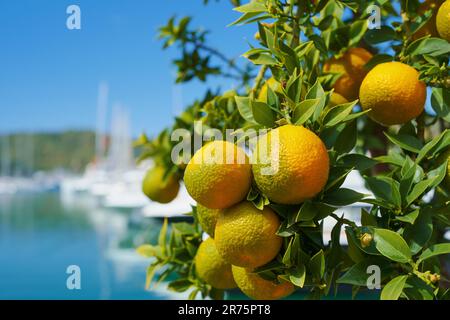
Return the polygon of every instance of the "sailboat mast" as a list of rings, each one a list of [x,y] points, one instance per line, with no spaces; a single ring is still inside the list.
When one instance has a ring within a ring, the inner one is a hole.
[[[108,100],[109,88],[107,84],[102,82],[99,86],[99,91],[97,103],[97,113],[96,136],[96,159],[97,163],[102,163],[104,160],[106,149],[106,141],[105,137],[106,125],[106,117]]]

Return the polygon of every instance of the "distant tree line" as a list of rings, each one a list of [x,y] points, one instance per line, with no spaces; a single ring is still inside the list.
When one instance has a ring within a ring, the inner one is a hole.
[[[59,133],[20,133],[9,135],[0,136],[0,175],[8,175],[27,176],[37,171],[49,171],[57,169],[62,169],[77,173],[83,171],[87,164],[95,159],[95,133],[91,131],[67,131]]]

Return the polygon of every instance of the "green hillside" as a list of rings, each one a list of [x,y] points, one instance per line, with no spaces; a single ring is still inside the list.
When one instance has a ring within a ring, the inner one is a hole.
[[[90,131],[69,131],[58,133],[39,133],[33,134],[23,133],[0,137],[0,173],[8,172],[23,175],[28,175],[35,171],[49,171],[55,169],[64,169],[75,172],[81,172],[89,162],[94,159],[95,149],[95,134]],[[10,154],[8,157],[6,153]]]

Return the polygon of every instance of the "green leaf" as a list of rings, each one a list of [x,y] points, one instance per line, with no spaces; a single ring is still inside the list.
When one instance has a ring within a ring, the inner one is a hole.
[[[382,163],[396,165],[394,166],[402,167],[405,161],[405,159],[401,154],[394,152],[392,152],[385,156],[380,156],[375,158],[377,161]]]
[[[309,263],[309,267],[312,273],[321,279],[323,277],[325,270],[325,261],[324,252],[321,250],[315,254],[311,259]]]
[[[289,280],[295,285],[301,288],[303,288],[305,282],[306,276],[306,269],[304,265],[303,264],[299,264],[291,273],[289,277]]]
[[[444,55],[448,55],[450,52],[450,43],[444,39],[436,38],[422,38],[413,42],[408,46],[405,53],[411,56],[425,55],[435,56]]]
[[[432,185],[431,183],[430,188],[434,188],[436,187],[445,179],[447,171],[448,165],[448,161],[443,162],[440,166],[433,170],[429,171],[427,175],[430,180],[432,180]]]
[[[378,55],[374,55],[369,62],[365,64],[364,68],[368,70],[372,69],[372,68],[381,63],[389,62],[393,61],[394,57],[390,55],[386,54],[376,54]]]
[[[321,100],[319,99],[306,99],[308,100],[304,100],[297,104],[295,109],[293,113],[292,120],[296,125],[301,125],[305,123],[314,113]]]
[[[417,262],[418,264],[426,260],[435,256],[447,254],[450,254],[450,243],[441,243],[439,244],[435,244],[424,250],[420,256]]]
[[[343,131],[339,134],[337,139],[334,145],[334,149],[340,154],[348,153],[348,152],[352,151],[355,146],[357,142],[358,134],[357,128],[356,121],[353,121],[346,125],[346,126]]]
[[[322,54],[327,55],[328,55],[328,50],[326,45],[323,39],[319,36],[315,34],[314,34],[309,37],[312,42],[313,40],[314,45]]]
[[[252,123],[256,123],[255,119],[254,119],[252,110],[250,102],[250,99],[247,97],[240,97],[236,96],[235,99],[240,115],[247,121]]]
[[[314,85],[309,89],[306,95],[305,99],[315,99],[322,98],[325,94],[325,92],[319,81],[316,81]]]
[[[431,287],[422,280],[417,277],[409,277],[403,290],[403,294],[405,294],[409,300],[434,300],[435,296]]]
[[[408,206],[410,205],[422,195],[433,183],[434,179],[428,179],[426,180],[420,181],[420,182],[416,184],[406,198],[406,201]]]
[[[393,135],[385,132],[384,133],[389,140],[403,149],[407,150],[418,154],[423,146],[419,139],[413,136],[404,134]]]
[[[450,122],[450,89],[444,88],[432,88],[431,105],[436,114],[448,122]]]
[[[384,176],[378,176],[374,177],[365,177],[365,179],[369,185],[370,189],[377,198],[380,198],[399,207],[401,205],[399,197],[400,192],[399,190],[400,186],[399,183],[391,178]]]
[[[381,293],[380,299],[383,300],[398,300],[398,299],[403,291],[406,282],[409,276],[407,275],[400,275],[402,276],[398,276],[390,281],[390,282],[386,284]]]
[[[375,257],[368,257],[352,266],[350,269],[337,280],[337,283],[354,285],[363,287],[367,287],[367,282],[369,275],[367,272],[368,267],[372,265],[378,266],[382,272],[381,275],[381,280],[390,274],[390,268],[389,264],[386,260]]]
[[[325,115],[324,118],[323,122],[325,127],[332,127],[338,124],[344,120],[352,111],[354,106],[355,106],[358,101],[355,101],[347,103],[339,105],[338,105],[328,110]]]
[[[259,18],[263,19],[265,15],[262,15],[261,17],[262,12],[247,12],[249,13],[245,13],[242,15],[237,19],[228,25],[229,26],[248,23],[254,20],[251,19],[258,20],[258,18]]]
[[[405,240],[397,233],[390,230],[384,229],[380,229],[376,228],[374,231],[374,237],[375,245],[377,249],[381,254],[390,259],[397,262],[406,263],[411,260],[411,252]]]
[[[365,36],[365,40],[370,44],[377,44],[382,43],[388,41],[396,40],[397,36],[395,30],[388,26],[381,26],[381,28],[379,29],[374,29],[368,30]],[[391,56],[391,60],[392,62],[392,58]]]
[[[363,155],[359,154],[346,154],[340,158],[344,165],[354,168],[359,171],[364,171],[371,168],[379,162]]]
[[[350,26],[350,36],[349,47],[353,46],[359,43],[364,36],[367,30],[368,26],[367,20],[365,19],[361,20],[353,21]]]
[[[434,138],[423,147],[419,153],[416,159],[416,163],[418,164],[425,158],[431,158],[437,153],[441,150],[445,149],[446,147],[450,145],[450,131],[447,129],[438,136]]]
[[[189,300],[195,300],[197,295],[200,291],[199,289],[195,289],[189,294],[188,299]]]
[[[308,221],[313,220],[317,213],[318,213],[315,207],[308,201],[307,201],[303,203],[298,211],[295,219],[295,223],[302,221]]]
[[[292,250],[293,238],[290,239],[289,244],[282,258],[282,263],[287,266],[290,267],[293,263],[293,255]]]
[[[190,280],[186,279],[178,279],[174,281],[173,281],[168,284],[168,289],[177,292],[184,292],[189,289],[192,285],[192,283]]]
[[[433,229],[433,225],[430,213],[426,210],[422,209],[413,225],[405,227],[403,235],[407,242],[409,246],[412,253],[416,254],[427,244],[430,239],[432,235]]]
[[[161,248],[164,255],[165,254],[167,249],[166,248],[167,232],[168,224],[168,220],[169,219],[165,218],[163,224],[163,225],[160,231],[158,239],[158,244]]]
[[[400,181],[400,192],[402,199],[402,204],[407,206],[406,199],[412,187],[414,182],[423,178],[423,174],[421,168],[416,164],[408,157],[403,166],[401,172],[402,177]]]
[[[265,51],[261,51],[261,49],[252,49],[244,54],[243,56],[252,62],[253,64],[258,65],[267,65],[272,66],[270,65],[275,65],[279,62],[272,56],[272,54]]]
[[[158,265],[157,264],[153,264],[147,267],[146,275],[145,288],[147,290],[149,289],[153,279]]]
[[[411,224],[414,224],[415,221],[419,215],[420,210],[418,209],[417,209],[413,211],[412,212],[402,216],[397,216],[396,219],[397,220]]]
[[[245,13],[259,13],[266,12],[267,10],[266,6],[263,3],[255,1],[253,1],[249,3],[235,8],[233,10],[238,12]]]
[[[146,244],[139,246],[136,250],[137,253],[142,256],[147,258],[154,257],[156,253],[156,249],[154,246],[150,245],[144,245]]]
[[[252,113],[254,118],[257,123],[267,127],[272,127],[275,123],[275,117],[273,112],[269,105],[263,102],[257,101],[252,101],[250,102],[252,109]]]
[[[326,194],[326,195],[323,200],[323,202],[330,205],[339,207],[349,205],[358,202],[363,199],[366,195],[347,188],[341,188]]]
[[[376,216],[373,215],[368,212],[363,208],[361,208],[361,224],[364,226],[371,226],[376,227],[378,223],[377,222]]]

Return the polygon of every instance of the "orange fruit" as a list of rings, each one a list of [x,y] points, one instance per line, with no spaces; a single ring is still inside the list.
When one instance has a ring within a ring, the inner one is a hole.
[[[437,14],[436,21],[436,26],[440,37],[450,42],[450,0],[446,0],[440,7]]]
[[[325,145],[315,133],[301,126],[286,125],[271,131],[265,136],[259,138],[254,154],[253,167],[252,166],[255,181],[260,191],[272,201],[281,204],[298,204],[317,195],[324,187],[327,181],[329,172],[329,157]]]
[[[232,274],[231,265],[222,259],[222,258],[217,251],[215,243],[212,238],[209,238],[200,244],[195,257],[195,264],[197,275],[206,282],[215,288],[220,289],[228,289],[235,288],[236,284]]]
[[[332,58],[325,63],[323,68],[325,72],[341,73],[341,75],[335,83],[334,86],[335,92],[341,95],[349,101],[352,101],[358,99],[359,89],[362,81],[367,73],[364,67],[367,62],[372,58],[372,54],[363,48],[350,48],[340,59]]]
[[[388,62],[379,64],[368,73],[363,82],[360,89],[360,101],[361,105],[364,110],[371,109],[369,116],[375,121],[384,125],[404,124],[418,116],[423,112],[426,98],[426,84],[419,80],[419,72],[407,64],[396,62]]]
[[[251,270],[236,266],[232,266],[232,272],[236,283],[240,290],[249,297],[256,300],[273,300],[280,299],[292,294],[295,289],[292,283],[284,281],[278,283],[264,279],[257,274],[251,272]]]
[[[145,195],[153,201],[161,203],[168,203],[172,201],[178,194],[180,185],[177,177],[173,174],[168,176],[169,177],[164,178],[165,168],[161,166],[155,166],[154,168],[148,171],[143,181],[142,186],[142,190]]]
[[[282,238],[276,234],[280,224],[279,218],[272,209],[266,207],[261,211],[256,208],[252,203],[245,201],[225,210],[219,216],[215,230],[215,241],[219,254],[227,261],[233,265],[252,268],[258,267],[267,263],[277,256],[282,244]]]
[[[187,165],[184,175],[184,181],[187,190],[194,200],[206,207],[212,209],[221,209],[229,207],[243,200],[247,195],[251,186],[252,177],[251,168],[248,158],[244,150],[229,142],[223,141],[215,141],[207,144],[197,151]]]
[[[428,21],[418,30],[414,33],[413,38],[415,40],[429,35],[432,37],[438,37],[439,35],[436,26],[436,17],[437,11],[439,7],[443,2],[443,0],[427,0],[420,5],[418,11],[418,15],[423,15],[427,10],[432,10],[432,15]]]

